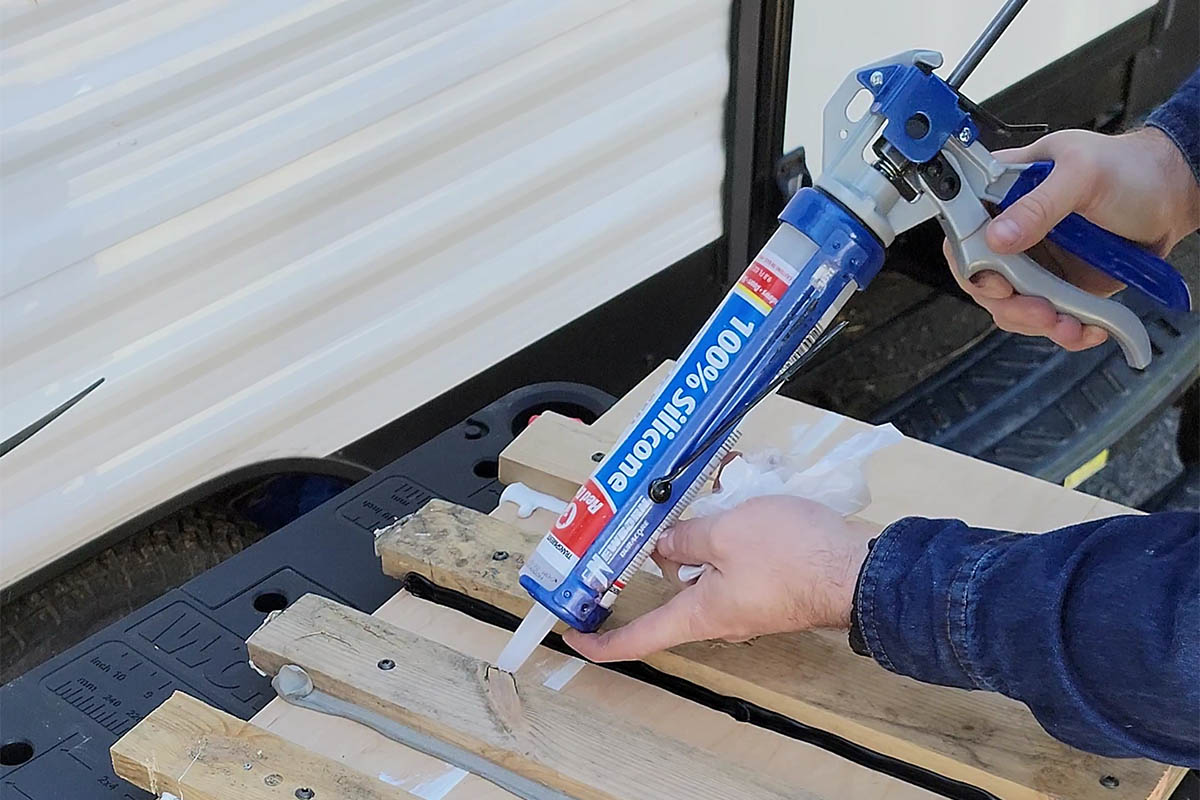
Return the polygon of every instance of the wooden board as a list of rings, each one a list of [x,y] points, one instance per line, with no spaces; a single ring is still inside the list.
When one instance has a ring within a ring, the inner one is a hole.
[[[116,775],[156,795],[168,792],[183,800],[281,800],[298,797],[297,792],[308,788],[314,799],[365,800],[392,800],[415,799],[414,795],[324,757],[312,753],[254,725],[231,716],[178,691],[115,743],[110,751]]]
[[[934,794],[841,758],[812,745],[734,720],[728,715],[694,703],[649,684],[541,647],[519,672],[520,680],[554,687],[562,693],[615,712],[666,737],[721,754],[725,758],[828,800],[850,797],[877,800],[933,800]],[[254,718],[255,723],[314,751],[335,757],[352,768],[405,788],[423,798],[440,797],[446,800],[495,800],[514,797],[477,776],[460,772],[443,762],[388,739],[362,725],[287,704],[277,698]],[[476,658],[489,659],[496,655],[511,634],[461,613],[401,592],[374,613],[375,617]]]
[[[872,456],[866,469],[873,502],[857,516],[882,526],[908,515],[960,518],[972,525],[1039,532],[1099,517],[1138,512],[1111,502],[1096,498],[910,438]],[[607,452],[666,375],[671,366],[669,362],[657,369],[592,425],[584,425],[549,411],[539,416],[499,456],[499,477],[503,484],[518,482],[567,500],[597,465],[591,455]],[[795,424],[814,424],[833,415],[842,423],[817,454],[822,454],[838,442],[869,427],[864,423],[778,396],[771,396],[745,418],[737,450],[752,451],[786,443]]]
[[[1103,776],[1116,776],[1121,786],[1104,790],[1104,797],[1141,798],[1164,796],[1184,773],[1148,761],[1103,759],[1068,747],[1045,733],[1022,704],[995,694],[928,686],[893,674],[848,650],[843,635],[819,632],[766,637],[744,644],[692,643],[645,659],[653,666],[726,695],[740,697],[807,724],[835,733],[868,748],[988,790],[1003,798],[1094,797]],[[543,513],[519,527],[442,501],[433,501],[404,525],[381,536],[376,543],[386,572],[395,575],[417,572],[440,584],[521,616],[530,606],[530,598],[517,584],[517,571],[552,519]],[[630,583],[614,611],[613,624],[619,624],[663,602],[672,592],[667,583],[646,573]],[[511,556],[499,562],[491,557],[495,550],[506,550]]]
[[[769,798],[815,798],[810,794],[728,762],[713,753],[663,737],[593,705],[498,670],[486,663],[316,595],[305,595],[248,639],[251,660],[271,675],[288,663],[303,667],[319,690],[378,712],[412,729],[479,754],[511,771],[584,800],[616,800],[620,798],[721,800],[737,796]],[[395,668],[381,671],[376,664],[390,658]]]

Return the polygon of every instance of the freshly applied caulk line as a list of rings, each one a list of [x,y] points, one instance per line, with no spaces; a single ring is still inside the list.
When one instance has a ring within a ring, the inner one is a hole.
[[[526,800],[572,800],[569,796],[500,766],[474,753],[403,725],[374,710],[361,707],[317,689],[303,668],[291,664],[282,666],[271,683],[279,697],[292,705],[347,719],[369,727],[387,738],[442,760],[451,765],[475,774]]]
[[[411,789],[410,793],[425,800],[440,800],[459,784],[469,773],[460,767],[451,766],[448,771],[437,777],[421,783]]]
[[[567,656],[565,662],[549,674],[542,685],[555,691],[560,691],[585,667],[585,662],[577,657]]]
[[[536,510],[541,509],[547,510],[558,516],[566,510],[568,503],[548,494],[537,491],[520,482],[516,482],[507,486],[500,495],[500,504],[506,501],[511,502],[517,506],[517,516],[523,519],[530,517]]]
[[[803,444],[794,449],[794,455],[807,456],[817,449],[841,424],[845,418],[832,412],[827,411],[818,422],[813,424],[805,431]]]
[[[277,608],[267,613],[263,621],[255,630],[251,636],[259,632],[283,612]],[[263,678],[269,677],[267,673],[259,668],[254,662],[252,658],[248,658],[247,661],[249,667]]]

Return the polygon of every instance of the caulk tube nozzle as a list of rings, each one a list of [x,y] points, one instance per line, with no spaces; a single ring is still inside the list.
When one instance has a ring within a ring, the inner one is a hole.
[[[558,619],[553,613],[540,604],[535,602],[495,662],[496,667],[510,673],[516,672],[525,662],[554,626]]]

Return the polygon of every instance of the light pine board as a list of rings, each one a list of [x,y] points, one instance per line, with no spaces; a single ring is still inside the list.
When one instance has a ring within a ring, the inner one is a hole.
[[[645,658],[647,664],[725,695],[742,698],[801,722],[837,734],[870,749],[987,790],[1003,798],[1155,798],[1179,781],[1183,772],[1144,760],[1106,759],[1071,748],[1046,734],[1024,705],[997,694],[930,686],[893,674],[849,650],[843,633],[823,631],[762,637],[747,643],[703,642],[687,644]],[[375,543],[385,572],[397,576],[416,571],[438,584],[521,616],[532,602],[517,582],[517,572],[553,517],[545,511],[519,521],[508,503],[491,516],[435,499],[405,523],[384,533]],[[610,625],[619,625],[664,602],[673,591],[667,582],[646,572],[630,582],[615,607]],[[1121,785],[1097,795],[1101,776],[1116,775]],[[506,550],[511,557],[499,562],[491,557],[494,550]]]
[[[884,527],[902,516],[955,517],[974,525],[1037,532],[1100,517],[1137,512],[1122,506],[912,439],[907,439],[870,457],[866,472],[873,502],[857,516]],[[592,425],[584,425],[549,411],[539,416],[500,454],[499,475],[502,484],[518,482],[567,500],[596,466],[591,454],[607,452],[668,373],[670,361],[659,367]],[[736,448],[745,452],[788,444],[794,425],[815,423],[832,415],[843,421],[816,454],[821,455],[837,443],[870,425],[776,395],[769,397],[748,415],[741,426],[743,435]]]
[[[504,768],[583,800],[616,800],[620,798],[721,800],[737,796],[807,800],[817,796],[727,761],[713,753],[670,739],[598,706],[530,681],[523,681],[463,653],[316,595],[305,595],[251,636],[247,644],[253,662],[271,674],[287,664],[303,666],[319,690],[374,710],[424,734],[477,753]],[[381,659],[393,659],[395,668],[383,671],[376,666]]]
[[[414,795],[330,759],[315,754],[253,724],[234,717],[184,693],[176,692],[113,745],[110,752],[116,775],[157,796],[167,792],[183,800],[283,800],[296,797],[299,790],[311,789],[314,800],[416,800]]]

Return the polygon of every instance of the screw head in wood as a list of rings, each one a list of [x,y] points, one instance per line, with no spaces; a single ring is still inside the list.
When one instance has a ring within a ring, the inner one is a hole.
[[[378,662],[377,667],[381,670],[387,671],[392,670],[396,666],[394,661],[390,659],[383,659]]]
[[[492,560],[497,561],[503,561],[508,559],[510,554],[504,550],[498,550],[493,552],[492,556]]]
[[[603,460],[604,456],[604,452],[594,452],[591,456],[591,460],[598,463]]]
[[[295,797],[301,800],[310,800],[315,796],[315,792],[311,788],[303,787],[301,788],[297,788],[294,793]]]
[[[1110,775],[1104,775],[1099,780],[1100,784],[1106,788],[1116,788],[1120,785],[1120,781],[1116,776]]]

